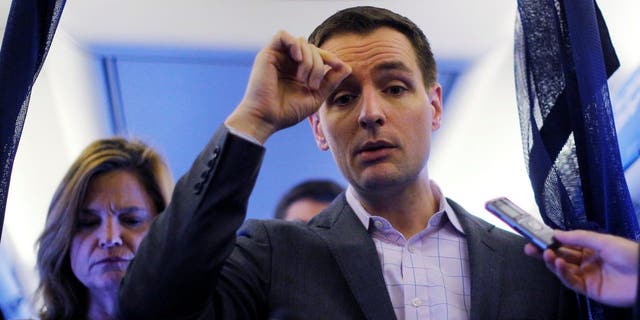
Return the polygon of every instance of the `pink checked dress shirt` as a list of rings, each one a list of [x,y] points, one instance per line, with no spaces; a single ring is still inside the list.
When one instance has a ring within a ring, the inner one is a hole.
[[[470,277],[467,245],[463,230],[454,212],[445,199],[435,182],[430,181],[435,198],[439,203],[439,209],[430,219],[426,228],[408,240],[385,219],[379,216],[371,216],[357,200],[354,189],[349,185],[346,194],[347,201],[371,236],[375,244],[382,268],[385,282],[397,319],[468,319],[470,307]]]

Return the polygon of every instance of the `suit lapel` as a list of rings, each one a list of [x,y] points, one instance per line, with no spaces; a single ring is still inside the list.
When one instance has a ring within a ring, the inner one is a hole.
[[[342,194],[336,201],[312,222],[318,235],[327,243],[364,315],[368,319],[395,319],[395,314],[386,287],[375,245],[372,239],[347,203],[345,198]],[[448,200],[457,215],[464,230],[468,245],[471,277],[471,320],[497,319],[502,293],[502,276],[505,264],[501,247],[491,233],[495,227],[471,215],[455,202]]]
[[[500,247],[490,232],[496,227],[472,216],[456,203],[447,199],[457,215],[464,230],[467,241],[471,278],[471,308],[470,312],[472,320],[490,319],[494,319],[498,318],[499,303],[502,293],[502,277],[505,262]]]
[[[327,214],[316,220],[316,232],[326,242],[339,266],[356,300],[367,319],[396,319],[384,280],[380,263],[374,243],[367,231],[347,203],[343,193],[326,211]]]

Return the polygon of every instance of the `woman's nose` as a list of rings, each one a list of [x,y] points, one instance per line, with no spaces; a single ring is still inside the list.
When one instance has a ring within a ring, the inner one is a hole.
[[[99,239],[99,243],[100,247],[104,248],[108,248],[122,245],[121,231],[120,227],[113,216],[109,215],[105,220],[103,225],[100,229]]]

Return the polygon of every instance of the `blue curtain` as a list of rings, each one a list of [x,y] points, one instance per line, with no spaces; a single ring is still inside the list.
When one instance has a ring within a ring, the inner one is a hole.
[[[515,33],[515,76],[524,154],[536,200],[545,223],[559,229],[587,229],[610,233],[637,240],[639,236],[638,222],[624,177],[610,102],[607,79],[619,66],[604,20],[594,1],[530,0],[518,0],[518,14]],[[605,308],[592,302],[581,301],[583,318],[600,319],[617,317],[616,310]]]
[[[33,84],[43,64],[59,21],[66,0],[13,0],[10,10],[0,53],[0,119],[1,149],[0,164],[1,168],[0,183],[0,238],[1,238],[12,167],[27,112],[31,90]]]

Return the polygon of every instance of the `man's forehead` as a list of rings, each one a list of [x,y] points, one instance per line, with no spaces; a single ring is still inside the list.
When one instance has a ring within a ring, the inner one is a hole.
[[[398,60],[391,60],[389,61],[385,61],[378,64],[373,68],[376,71],[382,72],[387,71],[401,71],[409,73],[413,73],[413,70],[402,61]]]
[[[405,43],[411,45],[410,40],[401,32],[393,28],[386,26],[381,26],[366,32],[346,31],[338,32],[326,37],[319,47],[325,50],[331,51],[340,46],[348,45],[354,39],[359,39],[370,37],[377,34],[380,41],[400,41]]]
[[[397,71],[416,72],[414,69],[419,68],[414,48],[407,37],[399,31],[386,27],[381,27],[365,34],[351,33],[345,33],[333,36],[323,43],[321,48],[336,54],[339,58],[353,67],[359,66],[365,66],[369,69],[375,71]]]

